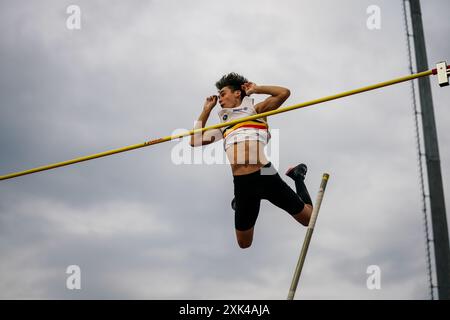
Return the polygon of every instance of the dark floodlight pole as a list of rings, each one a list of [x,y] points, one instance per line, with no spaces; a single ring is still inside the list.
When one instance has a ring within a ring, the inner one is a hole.
[[[437,282],[438,295],[439,299],[450,300],[450,258],[449,239],[444,196],[439,153],[437,132],[436,128],[430,84],[429,77],[418,78],[419,84],[420,101],[424,141],[429,190],[430,196],[431,215],[434,243],[435,258]],[[426,49],[421,15],[420,0],[409,0],[410,4],[411,17],[413,32],[417,71],[418,72],[428,69]]]

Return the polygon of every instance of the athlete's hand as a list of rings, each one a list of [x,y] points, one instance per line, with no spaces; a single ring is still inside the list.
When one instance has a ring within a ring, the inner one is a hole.
[[[215,95],[214,95],[206,98],[204,105],[204,110],[206,110],[211,111],[217,103],[218,99],[219,98]]]
[[[256,93],[255,92],[257,85],[255,83],[251,82],[246,82],[248,83],[244,83],[241,87],[246,93],[248,96],[254,93]]]

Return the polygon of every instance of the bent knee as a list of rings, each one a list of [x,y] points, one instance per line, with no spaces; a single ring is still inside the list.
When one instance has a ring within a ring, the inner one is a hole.
[[[301,213],[303,213],[303,214],[308,216],[311,217],[313,209],[313,206],[309,204],[305,204],[305,205]]]
[[[303,225],[306,226],[308,226],[310,221],[313,209],[312,205],[306,204],[305,204],[304,208],[300,212],[293,216],[295,219]]]

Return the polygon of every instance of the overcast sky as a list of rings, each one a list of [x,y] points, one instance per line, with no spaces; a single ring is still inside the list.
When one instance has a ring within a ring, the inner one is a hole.
[[[214,83],[226,72],[237,71],[258,84],[273,84],[288,87],[292,93],[285,106],[409,74],[402,1],[293,1],[281,0],[177,1],[19,1],[0,1],[0,175],[142,142],[172,134],[175,129],[190,129],[201,111],[205,97],[216,93]],[[252,247],[242,251],[235,240],[233,211],[229,208],[233,193],[232,172],[226,163],[179,164],[174,154],[188,143],[184,139],[0,182],[0,299],[286,299],[306,230],[284,211],[263,200]],[[269,154],[282,175],[288,166],[303,162],[308,165],[307,185],[314,200],[324,171],[331,175],[295,299],[429,299],[423,217],[410,83],[406,83],[271,117],[269,122],[275,136]],[[446,0],[421,1],[430,69],[437,62],[450,59],[448,11],[450,2]],[[450,183],[449,88],[438,88],[435,77],[431,79],[445,195],[449,207]],[[66,268],[72,264],[81,267],[81,290],[66,289]],[[81,29],[67,29],[68,6],[74,4],[81,8]],[[377,5],[381,11],[380,29],[371,30],[366,26],[369,5]],[[367,267],[377,265],[381,272],[381,289],[369,291]],[[218,123],[218,105],[207,123]],[[255,96],[257,102],[265,96]]]

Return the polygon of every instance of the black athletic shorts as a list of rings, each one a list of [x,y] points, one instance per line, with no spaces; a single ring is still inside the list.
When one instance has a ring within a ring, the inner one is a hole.
[[[292,215],[296,214],[302,211],[305,204],[297,194],[286,182],[282,180],[275,168],[269,162],[258,171],[247,175],[233,176],[234,182],[235,208],[235,228],[240,231],[244,231],[252,228],[255,224],[259,213],[261,200],[265,199]]]

